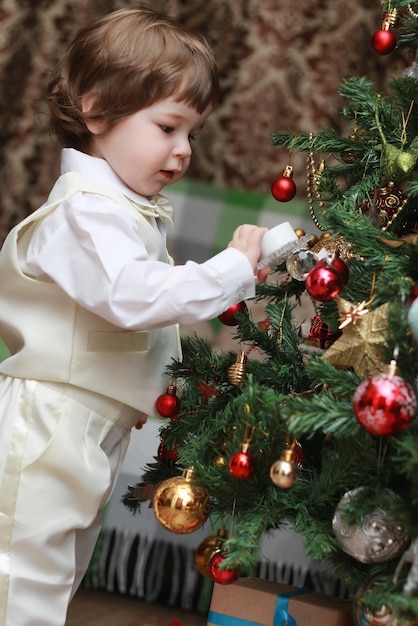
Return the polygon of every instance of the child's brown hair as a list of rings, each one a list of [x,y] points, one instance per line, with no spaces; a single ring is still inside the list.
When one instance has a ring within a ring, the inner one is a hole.
[[[147,107],[164,98],[173,97],[178,101],[183,101],[201,113],[217,103],[219,92],[218,76],[215,58],[205,39],[174,20],[145,6],[122,9],[104,16],[78,32],[68,50],[55,69],[47,87],[47,97],[51,115],[51,130],[65,147],[71,147],[84,151],[88,149],[90,134],[85,124],[86,118],[105,120],[107,129],[111,128],[119,119]],[[82,110],[82,96],[92,92],[95,97],[94,109],[85,114]]]

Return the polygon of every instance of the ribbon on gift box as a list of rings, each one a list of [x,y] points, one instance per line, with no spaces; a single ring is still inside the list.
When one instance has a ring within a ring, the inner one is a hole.
[[[282,594],[278,596],[276,603],[274,617],[274,622],[273,626],[298,626],[295,620],[288,612],[289,601],[292,597],[311,592],[308,588],[299,588]],[[215,626],[266,626],[264,624],[257,622],[246,620],[214,611],[210,609],[207,621]]]

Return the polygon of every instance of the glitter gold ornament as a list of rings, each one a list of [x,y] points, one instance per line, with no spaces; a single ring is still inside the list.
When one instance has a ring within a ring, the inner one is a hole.
[[[385,363],[382,359],[381,352],[388,326],[388,304],[386,303],[379,307],[358,318],[355,323],[351,323],[344,327],[341,335],[321,357],[337,368],[345,368],[352,367],[360,378],[366,378],[382,371],[385,367]],[[341,319],[345,318],[353,310],[353,304],[339,297],[337,304]]]
[[[194,481],[194,468],[188,468],[183,472],[182,476],[177,476],[163,481],[156,490],[153,500],[153,511],[158,522],[166,529],[177,534],[186,534],[191,533],[199,529],[206,521],[210,513],[210,498],[206,489]]]
[[[227,374],[228,380],[232,385],[237,386],[242,386],[246,382],[247,376],[247,370],[246,366],[247,362],[247,358],[244,351],[236,358],[236,362],[228,368]]]
[[[335,255],[345,263],[349,265],[354,256],[350,244],[346,242],[342,236],[335,236],[329,231],[325,231],[321,236],[317,242],[311,247],[311,250],[320,257],[325,251],[329,254]]]

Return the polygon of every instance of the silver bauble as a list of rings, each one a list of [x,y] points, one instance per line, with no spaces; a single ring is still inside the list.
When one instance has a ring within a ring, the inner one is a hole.
[[[390,511],[377,507],[369,514],[365,516],[362,525],[349,525],[343,518],[345,508],[363,487],[360,487],[346,493],[339,502],[332,521],[332,528],[343,550],[358,561],[364,563],[375,563],[388,561],[398,556],[404,551],[410,540],[403,528],[394,521]],[[386,488],[385,492],[393,501],[399,497]]]

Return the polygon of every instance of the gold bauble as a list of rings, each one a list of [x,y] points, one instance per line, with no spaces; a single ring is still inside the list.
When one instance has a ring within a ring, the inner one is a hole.
[[[380,609],[374,610],[362,608],[356,609],[354,616],[354,623],[358,626],[372,626],[376,625],[383,626],[413,626],[414,622],[408,621],[400,621],[392,609],[383,605]]]
[[[199,529],[206,521],[210,513],[210,497],[205,488],[198,484],[193,480],[194,472],[193,467],[185,470],[181,476],[177,476],[163,481],[157,489],[153,499],[153,509],[156,519],[163,527],[171,532],[178,534],[186,534],[191,533]]]
[[[297,479],[299,474],[298,466],[294,461],[293,452],[291,449],[283,450],[282,457],[271,466],[270,471],[270,477],[273,483],[280,488],[287,489],[293,486]]]
[[[247,358],[244,351],[236,358],[236,362],[228,368],[227,374],[228,380],[232,385],[238,386],[242,386],[246,382],[247,376],[247,366],[246,368]]]
[[[209,562],[215,554],[221,550],[222,543],[226,537],[226,532],[224,529],[220,529],[217,534],[205,538],[198,546],[195,553],[195,563],[198,570],[202,575],[211,579],[211,575],[209,567]]]
[[[219,454],[214,457],[213,462],[214,465],[219,468],[223,468],[227,465],[225,457],[224,457]]]
[[[308,248],[312,249],[317,243],[319,240],[318,236],[314,235],[316,234],[311,234],[309,239],[307,243]]]
[[[213,459],[213,463],[216,467],[220,468],[224,468],[227,464],[227,462],[225,456],[227,451],[227,447],[226,442],[222,442],[219,446]],[[235,428],[234,426],[232,430],[236,429]]]
[[[349,266],[355,255],[354,255],[350,244],[346,242],[342,236],[335,236],[329,231],[322,233],[321,237],[316,242],[312,244],[311,249],[313,253],[319,253],[323,250],[326,250],[330,255],[334,254],[345,263]]]
[[[308,248],[312,248],[318,241],[318,237],[314,234],[310,234],[307,238],[306,244]],[[304,229],[300,228],[295,228],[294,231],[296,235],[299,239],[306,237],[306,232]]]
[[[414,617],[410,618],[399,616],[395,608],[384,605],[377,609],[367,606],[367,596],[369,591],[374,588],[374,583],[370,583],[359,589],[353,601],[353,623],[357,626],[414,626],[418,623]]]

